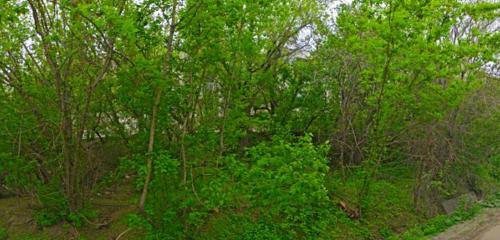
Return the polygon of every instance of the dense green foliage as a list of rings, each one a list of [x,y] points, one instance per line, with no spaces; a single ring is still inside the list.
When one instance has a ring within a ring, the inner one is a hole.
[[[442,201],[470,192],[481,198],[498,191],[500,180],[500,87],[498,75],[500,5],[485,1],[471,2],[452,0],[355,0],[335,7],[327,1],[310,0],[268,1],[220,0],[93,0],[8,0],[0,2],[0,182],[0,198],[4,189],[9,195],[32,196],[36,202],[33,213],[35,221],[41,228],[67,222],[78,229],[96,215],[93,202],[108,187],[125,188],[132,183],[135,192],[127,196],[138,208],[126,218],[128,226],[141,232],[146,239],[376,239],[389,238],[443,212]],[[452,216],[456,221],[437,218],[413,231],[432,234],[470,215],[464,210]],[[0,239],[7,234],[0,225]]]

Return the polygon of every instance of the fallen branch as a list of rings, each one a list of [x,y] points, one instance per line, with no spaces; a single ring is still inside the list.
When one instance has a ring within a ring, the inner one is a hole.
[[[339,201],[339,203],[338,203],[342,210],[347,214],[349,218],[354,219],[359,219],[360,215],[359,209],[357,208],[351,208],[348,204],[343,201]]]
[[[133,229],[129,228],[127,228],[127,229],[118,235],[115,239],[116,240],[118,240],[128,232]]]

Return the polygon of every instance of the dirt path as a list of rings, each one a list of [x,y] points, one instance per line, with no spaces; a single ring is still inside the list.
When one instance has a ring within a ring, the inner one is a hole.
[[[435,237],[434,240],[500,240],[500,208],[496,208],[494,209],[487,209],[483,210],[483,212],[473,219],[452,227],[446,231]]]

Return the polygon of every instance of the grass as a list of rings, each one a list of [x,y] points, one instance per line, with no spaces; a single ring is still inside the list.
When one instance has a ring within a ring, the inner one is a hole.
[[[0,199],[0,240],[10,239],[11,240],[36,240],[68,239],[68,236],[80,235],[79,239],[87,239],[98,240],[113,239],[119,234],[128,228],[126,216],[135,210],[135,205],[129,200],[134,198],[133,191],[129,185],[121,185],[117,191],[110,191],[108,195],[103,193],[101,197],[92,199],[92,209],[97,211],[103,219],[92,218],[88,219],[96,223],[101,223],[107,221],[111,221],[109,225],[103,228],[97,229],[95,225],[84,222],[83,226],[75,228],[69,224],[63,222],[50,226],[43,227],[37,226],[33,218],[34,214],[32,208],[35,203],[30,197],[14,198],[16,197]],[[121,239],[143,239],[142,232],[135,230],[131,230]]]
[[[462,207],[453,213],[449,215],[439,215],[431,219],[425,223],[418,225],[408,230],[402,234],[388,238],[391,240],[397,240],[401,239],[406,240],[419,240],[428,239],[433,236],[444,231],[454,225],[464,222],[473,218],[484,208],[500,208],[500,192],[497,192],[487,197],[484,201],[476,203],[468,208]]]
[[[355,220],[348,218],[345,214],[341,214],[334,219],[328,232],[328,239],[386,239],[418,223],[420,218],[413,210],[412,189],[413,180],[411,167],[402,167],[398,165],[387,165],[382,167],[374,181],[372,181],[367,199],[365,199],[366,205],[364,206],[361,219]],[[362,168],[352,168],[344,171],[344,173],[337,171],[328,177],[327,183],[327,187],[333,198],[333,204],[338,204],[338,201],[346,202],[352,207],[359,207],[359,189],[361,189],[363,182]]]
[[[385,166],[371,186],[372,191],[366,208],[360,221],[351,219],[343,212],[337,206],[339,200],[343,200],[355,207],[358,202],[357,191],[362,183],[358,168],[349,170],[343,177],[340,172],[335,172],[327,178],[327,188],[333,195],[329,225],[319,239],[371,239],[414,240],[427,239],[443,231],[452,226],[475,217],[482,208],[500,208],[500,192],[493,194],[486,200],[467,208],[462,208],[450,215],[439,215],[423,223],[419,223],[421,219],[417,214],[412,211],[412,183],[411,169],[396,167]],[[88,224],[77,229],[84,239],[109,239],[115,237],[121,232],[128,228],[126,216],[134,211],[133,204],[129,199],[134,196],[131,183],[116,189],[98,199],[93,199],[94,207],[98,208],[102,214],[114,220],[108,229],[98,230],[93,226]],[[66,227],[61,224],[49,228],[39,229],[33,229],[29,223],[7,228],[7,218],[0,218],[0,240],[11,239],[61,239],[53,236],[64,236],[70,229],[66,223]],[[237,233],[243,231],[246,223],[244,216],[232,213],[228,215],[221,213],[206,224],[197,239],[229,239]],[[3,214],[14,211],[21,215],[30,216],[28,199],[20,199],[12,198],[0,200],[0,216],[8,216]],[[125,239],[144,239],[140,230],[135,229],[126,234]],[[25,218],[16,220],[25,222]]]
[[[5,228],[1,227],[0,228],[0,240],[7,240],[8,238],[7,230]]]

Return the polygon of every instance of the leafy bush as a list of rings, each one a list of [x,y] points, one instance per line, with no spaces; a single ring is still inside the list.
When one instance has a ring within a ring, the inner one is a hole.
[[[324,229],[326,222],[324,217],[329,203],[326,188],[324,184],[326,174],[328,170],[327,161],[325,155],[327,148],[314,146],[309,135],[294,143],[286,142],[278,138],[269,143],[262,143],[249,150],[249,157],[254,162],[245,181],[249,184],[249,190],[253,206],[260,216],[261,221],[275,227],[282,237],[296,238],[300,236],[314,236]]]
[[[246,226],[246,230],[243,235],[241,239],[244,240],[278,240],[282,239],[278,233],[276,233],[275,229],[273,229],[272,225],[270,225],[262,223],[256,223],[258,224],[254,224],[248,225]]]
[[[0,240],[7,240],[8,238],[8,234],[6,229],[2,227],[0,227]]]
[[[500,191],[498,191],[488,196],[481,204],[482,207],[489,208],[500,208]]]
[[[11,189],[18,192],[24,192],[32,189],[37,183],[37,179],[35,175],[35,163],[32,161],[28,161],[22,158],[14,156],[10,154],[0,152],[0,176],[5,173],[5,177],[3,180],[3,184],[4,184]]]
[[[34,217],[38,225],[43,226],[50,226],[58,223],[64,220],[68,217],[70,213],[67,199],[63,193],[58,189],[50,185],[39,185],[37,193],[38,200],[40,204],[40,208],[35,210]]]
[[[145,216],[133,215],[129,216],[129,226],[135,228],[144,229],[147,233],[147,239],[178,239],[183,235],[182,226],[183,222],[178,221],[179,215],[185,207],[181,204],[188,204],[180,187],[177,182],[178,176],[179,161],[171,156],[167,151],[160,151],[153,154],[153,177],[150,182],[148,196],[145,207]],[[132,158],[122,160],[121,171],[132,170],[137,172],[136,186],[138,190],[142,189],[142,185],[146,176],[145,155],[136,155]]]
[[[183,237],[223,239],[304,239],[316,238],[328,223],[328,212],[331,208],[324,182],[328,169],[326,157],[327,147],[315,147],[309,135],[294,141],[275,138],[270,142],[260,144],[247,150],[246,158],[235,155],[229,155],[218,159],[219,168],[207,170],[204,181],[195,183],[197,191],[191,185],[187,188],[175,184],[177,176],[178,160],[164,156],[163,160],[156,159],[154,179],[151,184],[151,190],[146,207],[147,219],[134,214],[130,221],[131,226],[144,229],[149,233],[148,239],[177,239]],[[161,166],[165,171],[155,170]]]

